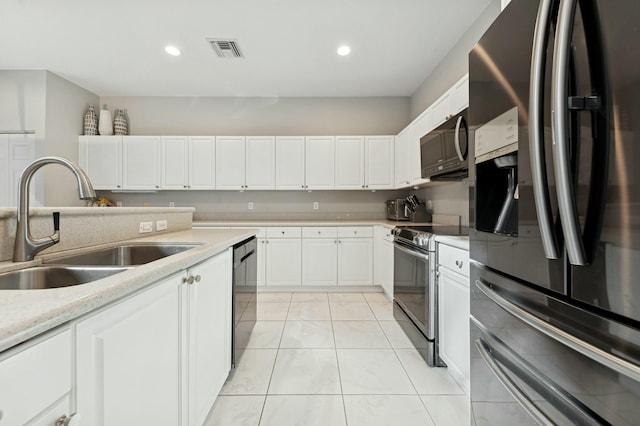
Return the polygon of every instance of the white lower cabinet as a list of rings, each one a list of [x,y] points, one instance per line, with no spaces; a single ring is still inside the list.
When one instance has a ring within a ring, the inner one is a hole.
[[[373,257],[374,273],[374,284],[382,287],[383,291],[389,300],[393,300],[393,278],[394,258],[393,237],[390,229],[382,226],[376,226],[374,229],[374,253]]]
[[[82,414],[83,425],[123,425],[146,424],[174,426],[179,425],[202,425],[230,370],[231,360],[231,252],[226,251],[181,273],[177,274],[130,298],[111,306],[76,324],[76,355],[77,411]]]
[[[76,327],[77,373],[77,409],[82,415],[83,425],[124,425],[147,424],[172,426],[181,424],[181,352],[180,337],[182,313],[180,305],[183,273],[172,277],[158,285],[78,323]]]
[[[66,330],[51,332],[35,339],[33,343],[26,343],[3,353],[0,357],[0,425],[10,425],[53,426],[59,418],[71,415],[72,376],[72,332],[67,328]]]
[[[342,238],[338,240],[338,285],[373,285],[373,242],[372,238]]]
[[[265,284],[268,286],[299,286],[301,282],[301,242],[300,238],[284,238],[280,239],[274,238],[270,238],[266,240],[265,261],[266,265],[265,272]]]
[[[470,345],[469,338],[470,328],[469,324],[470,312],[470,295],[468,269],[469,256],[467,251],[441,244],[438,244],[438,269],[439,321],[439,345],[440,355],[447,365],[450,373],[469,395],[470,371]]]
[[[337,268],[338,250],[337,237],[332,238],[306,238],[302,240],[302,285],[325,286],[333,286],[337,285]]]
[[[189,269],[187,273],[188,280],[193,277],[193,284],[188,285],[188,313],[187,334],[189,341],[187,350],[188,356],[188,371],[187,375],[189,408],[188,409],[188,426],[203,425],[209,412],[229,373],[231,367],[232,305],[232,255],[227,251]]]

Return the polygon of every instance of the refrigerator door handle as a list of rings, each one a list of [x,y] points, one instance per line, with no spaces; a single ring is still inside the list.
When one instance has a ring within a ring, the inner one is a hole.
[[[454,143],[457,155],[460,160],[460,161],[464,161],[465,159],[461,151],[459,133],[460,135],[460,130],[463,118],[462,116],[459,116],[457,120],[455,129],[454,138]]]
[[[499,381],[518,402],[522,407],[535,421],[538,425],[547,426],[552,426],[556,424],[538,408],[518,385],[512,381],[493,357],[491,351],[481,339],[477,339],[475,343],[477,350],[486,364]]]
[[[544,73],[549,24],[552,0],[542,0],[539,6],[535,29],[530,73],[529,116],[529,137],[532,183],[537,216],[541,235],[542,243],[546,258],[551,259],[558,259],[560,254],[555,236],[548,187],[545,162],[542,115],[543,107]]]
[[[486,284],[479,280],[475,280],[475,285],[482,293],[506,311],[518,319],[562,344],[599,363],[635,381],[640,381],[640,367],[626,360],[609,353],[541,319],[501,296]]]
[[[571,161],[568,140],[568,129],[567,116],[569,107],[568,102],[569,64],[570,58],[571,38],[573,27],[573,20],[578,0],[561,0],[558,15],[553,59],[551,104],[552,112],[552,131],[554,167],[559,211],[569,260],[572,265],[587,265],[586,254],[582,238],[575,199],[575,193],[572,182]]]
[[[544,253],[547,259],[559,259],[558,245],[553,228],[553,222],[549,197],[549,185],[547,181],[547,171],[544,159],[544,148],[542,114],[543,109],[542,100],[544,89],[544,70],[549,24],[549,17],[551,13],[551,0],[542,0],[538,9],[538,15],[536,22],[535,33],[533,37],[533,47],[531,55],[531,71],[529,91],[529,155],[531,163],[531,183],[533,187],[533,198],[534,198]]]

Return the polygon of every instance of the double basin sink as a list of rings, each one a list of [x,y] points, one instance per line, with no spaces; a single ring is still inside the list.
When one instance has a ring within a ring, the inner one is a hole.
[[[55,258],[44,262],[44,266],[38,266],[0,274],[0,290],[50,289],[64,287],[87,283],[101,279],[165,257],[180,253],[200,245],[196,243],[171,244],[165,243],[149,243],[133,244],[129,243],[109,248],[95,250],[84,253]]]

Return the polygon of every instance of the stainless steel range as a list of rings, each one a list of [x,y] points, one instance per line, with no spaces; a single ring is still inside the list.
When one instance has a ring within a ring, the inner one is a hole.
[[[394,302],[400,308],[401,312],[396,309],[398,323],[405,327],[416,327],[428,342],[426,350],[420,351],[429,366],[445,366],[438,354],[438,326],[437,322],[438,314],[437,308],[438,304],[435,247],[435,235],[467,235],[468,229],[455,226],[437,226],[402,226],[394,228]],[[423,349],[424,342],[414,342],[419,348]],[[415,331],[407,329],[407,336],[415,335]],[[407,323],[404,313],[412,322]]]

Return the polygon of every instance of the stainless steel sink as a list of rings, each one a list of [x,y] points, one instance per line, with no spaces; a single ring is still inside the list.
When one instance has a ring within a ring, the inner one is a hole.
[[[131,269],[131,267],[82,266],[40,266],[0,274],[0,290],[50,289],[77,285],[94,281]]]
[[[52,259],[43,263],[49,264],[84,265],[132,266],[145,264],[171,255],[173,255],[201,245],[197,243],[174,244],[164,243],[156,243],[154,244],[127,244],[105,249],[102,249],[80,254]]]

